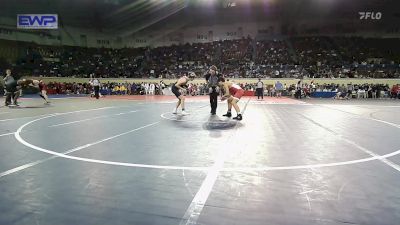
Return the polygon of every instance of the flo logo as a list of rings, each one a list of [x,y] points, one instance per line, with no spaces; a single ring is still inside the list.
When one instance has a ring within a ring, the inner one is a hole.
[[[380,12],[359,12],[360,18],[360,20],[380,20],[382,17],[382,13]]]

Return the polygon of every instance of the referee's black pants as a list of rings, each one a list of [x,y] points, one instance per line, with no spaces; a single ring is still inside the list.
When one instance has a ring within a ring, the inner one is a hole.
[[[214,114],[216,113],[217,108],[218,94],[220,94],[216,91],[216,87],[212,87],[212,90],[210,94],[208,95],[210,95],[210,99],[211,113]]]
[[[99,86],[94,86],[95,95],[96,99],[99,99]]]
[[[260,99],[260,96],[262,100],[263,98],[263,88],[256,88],[256,91],[258,99]]]
[[[13,89],[6,89],[6,93],[5,104],[7,106],[13,103],[15,104],[19,104],[17,102],[19,95],[19,90]]]

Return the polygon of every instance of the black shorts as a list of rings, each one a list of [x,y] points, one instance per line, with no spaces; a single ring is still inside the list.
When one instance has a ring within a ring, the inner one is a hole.
[[[175,85],[175,83],[171,88],[171,90],[177,98],[180,98],[178,97],[182,95],[181,94],[179,90]]]

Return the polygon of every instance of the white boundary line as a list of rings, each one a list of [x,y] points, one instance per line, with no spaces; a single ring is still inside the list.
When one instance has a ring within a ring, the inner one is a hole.
[[[288,170],[310,169],[318,168],[331,167],[333,167],[347,165],[362,163],[371,161],[384,159],[395,156],[400,154],[400,148],[399,150],[383,155],[365,158],[354,160],[340,162],[330,163],[319,164],[307,165],[289,166],[259,167],[237,167],[225,168],[220,171],[233,172],[262,172],[267,171]]]
[[[326,130],[334,135],[343,141],[344,141],[354,146],[362,151],[367,154],[373,157],[378,157],[381,156],[368,149],[361,146],[355,142],[334,131],[326,127],[310,118],[307,117],[301,114],[298,114],[301,116],[312,123]],[[396,170],[400,172],[400,166],[386,159],[384,159],[376,158],[380,161],[386,164]],[[400,128],[400,127],[398,127],[394,124],[390,123],[385,123],[399,128]],[[377,122],[383,122],[381,121],[377,120],[379,121]]]
[[[400,125],[398,124],[393,123],[386,121],[378,119],[372,118],[368,118],[368,119],[383,123],[387,124],[388,125],[393,126],[400,129]]]
[[[48,126],[49,127],[55,127],[67,125],[72,124],[83,122],[89,121],[101,118],[105,118],[113,116],[126,115],[126,114],[138,112],[138,110],[133,110],[128,112],[120,113],[108,115],[99,116],[86,119],[72,121],[64,123],[56,124]]]
[[[223,168],[226,153],[225,151],[221,151],[213,166],[209,167],[193,167],[165,166],[155,165],[137,164],[117,162],[100,160],[85,158],[70,156],[66,154],[86,148],[115,138],[147,127],[155,125],[160,123],[160,121],[137,128],[105,139],[78,147],[70,150],[65,153],[59,153],[33,145],[27,142],[21,138],[20,133],[24,127],[34,122],[61,114],[55,114],[28,122],[21,126],[14,135],[19,142],[29,147],[46,153],[53,154],[53,156],[49,158],[31,163],[2,173],[0,173],[0,177],[4,176],[38,164],[56,157],[59,157],[71,159],[88,162],[92,162],[111,165],[160,169],[172,169],[187,170],[208,171],[207,177],[203,182],[199,190],[192,201],[180,223],[181,224],[196,224],[198,219],[218,176],[219,172],[224,171],[256,171],[279,170],[285,170],[304,169],[336,166],[353,164],[375,160],[382,160],[400,154],[400,150],[381,156],[370,152],[372,157],[361,159],[342,162],[321,164],[278,167],[263,167],[255,168],[245,167]],[[386,124],[399,128],[394,124],[387,122]],[[387,164],[400,171],[400,168],[396,168],[384,161]],[[378,122],[385,122],[387,121],[374,120]]]
[[[211,192],[214,185],[221,170],[223,169],[225,161],[229,151],[231,150],[238,138],[236,138],[237,132],[237,123],[236,123],[232,134],[227,139],[228,144],[220,151],[219,151],[216,159],[213,165],[210,169],[206,177],[186,211],[179,224],[182,225],[197,224],[197,221]],[[244,107],[241,114],[244,114],[248,104],[250,101],[250,97]]]
[[[13,120],[24,119],[35,118],[48,115],[50,114],[45,114],[43,115],[36,116],[26,117],[22,117],[14,118],[4,119],[0,120],[0,122],[13,121]]]
[[[94,111],[105,109],[117,108],[118,107],[111,106],[109,107],[103,107],[99,108],[89,109],[74,111],[58,113],[53,113],[40,115],[36,116],[26,117],[13,118],[0,120],[0,122],[16,120],[21,119],[36,118],[40,117],[44,117],[54,115],[63,115],[77,113],[81,112]]]
[[[132,110],[134,111],[129,111],[127,112],[114,114],[101,116],[95,117],[90,118],[81,120],[77,120],[64,123],[51,125],[47,127],[55,127],[67,125],[82,122],[89,121],[101,118],[107,118],[105,117],[115,116],[124,115],[126,114],[138,112],[138,110]],[[9,132],[11,133],[0,134],[0,137],[15,134],[15,132]]]
[[[208,171],[207,176],[188,208],[180,223],[181,224],[196,224],[199,217],[218,176],[219,172],[234,171],[232,172],[243,171],[263,171],[286,170],[292,170],[316,168],[340,166],[366,162],[376,160],[386,160],[386,158],[400,154],[400,150],[380,156],[376,154],[372,157],[361,159],[342,162],[320,164],[292,166],[268,167],[260,167],[256,168],[252,167],[239,167],[223,168],[225,154],[222,152],[222,156],[218,158],[212,167],[193,167],[171,166],[152,165],[127,163],[90,159],[66,155],[68,154],[115,138],[144,128],[158,124],[160,121],[137,128],[102,140],[81,146],[75,148],[63,153],[59,153],[38,147],[24,141],[19,135],[24,127],[36,121],[44,119],[45,118],[40,118],[27,123],[20,127],[16,133],[14,134],[18,141],[27,146],[37,150],[51,154],[54,154],[51,157],[33,162],[4,172],[0,173],[0,177],[8,175],[45,162],[58,157],[72,159],[81,161],[105,164],[112,165],[143,168],[162,169],[181,170],[204,171]],[[378,122],[383,122],[388,125],[398,128],[397,124],[390,123],[385,121],[375,120]],[[58,114],[48,116],[48,117],[57,116]],[[399,168],[396,169],[400,171]]]
[[[97,144],[128,134],[160,123],[160,121],[156,122],[137,128],[128,131],[123,133],[94,142],[74,148],[62,153],[55,152],[53,151],[38,147],[27,142],[20,137],[20,133],[24,126],[44,118],[41,118],[30,122],[20,127],[14,135],[19,142],[26,146],[37,150],[43,152],[48,153],[53,155],[52,157],[45,159],[36,161],[16,168],[0,173],[0,177],[2,177],[22,170],[44,162],[54,158],[60,157],[82,161],[91,162],[96,162],[106,164],[111,164],[106,161],[102,162],[99,160],[88,159],[77,157],[67,155],[67,154],[84,149]],[[124,165],[124,163],[114,164],[115,165]],[[45,118],[53,117],[49,116]],[[139,165],[141,164],[136,164]]]
[[[26,164],[20,166],[6,171],[1,173],[0,174],[0,178],[16,172],[29,168],[38,164],[40,164],[44,162],[48,161],[52,159],[57,158],[57,156],[52,156],[50,157],[45,159],[39,160]]]
[[[26,142],[20,137],[20,133],[24,127],[34,122],[51,117],[84,111],[89,111],[87,110],[82,110],[80,111],[75,111],[63,113],[53,114],[49,114],[48,116],[39,118],[31,121],[25,124],[19,128],[20,132],[18,133],[19,138],[23,141],[22,144],[27,143],[26,147],[27,146],[39,151],[45,152],[54,156],[46,159],[40,160],[17,167],[4,172],[0,173],[0,177],[8,175],[36,165],[47,161],[54,158],[60,157],[72,159],[89,162],[100,163],[112,165],[124,166],[137,167],[147,168],[162,169],[175,169],[174,167],[168,166],[147,165],[143,164],[133,164],[117,162],[113,162],[81,158],[82,160],[79,159],[79,157],[67,156],[67,154],[77,151],[108,140],[127,134],[131,132],[139,130],[146,127],[154,125],[161,122],[160,120],[156,122],[133,130],[104,139],[103,140],[80,146],[70,150],[63,153],[59,153],[38,147]],[[205,171],[209,169],[209,167],[181,167],[180,169],[196,170],[201,171]],[[137,111],[128,111],[130,112],[114,114],[117,115],[121,115]],[[16,138],[16,132],[13,133],[5,134],[8,135],[13,134]],[[196,108],[202,108],[206,106],[201,106]],[[58,126],[62,126],[59,123]],[[110,108],[115,108],[114,106]]]
[[[76,157],[66,155],[66,153],[60,153],[42,148],[34,145],[27,142],[21,138],[20,134],[23,128],[30,124],[40,120],[45,119],[49,117],[58,116],[56,115],[49,115],[49,116],[36,119],[22,125],[14,135],[17,139],[19,141],[26,146],[39,151],[54,155],[60,157],[82,161],[104,164],[121,166],[132,167],[146,168],[159,169],[182,170],[203,171],[208,171],[211,167],[207,166],[199,167],[175,166],[161,165],[137,164],[112,161],[99,160],[86,158]],[[366,162],[375,160],[379,159],[383,159],[388,158],[400,154],[400,150],[380,156],[376,156],[354,160],[338,162],[330,163],[308,165],[286,166],[264,167],[226,167],[221,169],[221,171],[230,171],[228,172],[236,171],[240,172],[245,171],[260,171],[283,170],[304,169],[317,168],[338,166],[354,164]],[[89,145],[97,144],[97,142],[92,143],[78,147],[76,148],[83,149],[82,147]],[[101,142],[117,137],[113,135],[113,137],[105,139]],[[397,124],[387,123],[389,125],[397,127]],[[125,132],[116,136],[121,136],[127,133]],[[159,121],[155,123],[162,122]]]
[[[5,136],[11,135],[15,133],[16,132],[11,132],[9,133],[1,134],[0,137]]]

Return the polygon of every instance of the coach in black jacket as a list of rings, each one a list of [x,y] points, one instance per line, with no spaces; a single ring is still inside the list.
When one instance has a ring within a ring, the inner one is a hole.
[[[217,107],[217,103],[219,92],[218,83],[218,79],[220,75],[218,75],[217,68],[214,64],[213,66],[211,66],[208,72],[205,76],[205,78],[208,84],[210,100],[211,110],[210,114],[215,115],[216,113]]]

